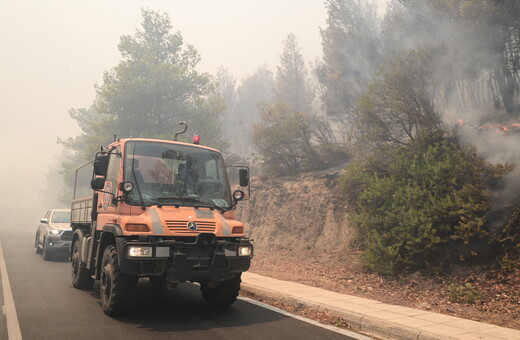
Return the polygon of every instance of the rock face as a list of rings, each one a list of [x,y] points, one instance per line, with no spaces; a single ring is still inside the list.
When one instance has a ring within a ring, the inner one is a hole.
[[[322,251],[327,253],[340,251],[348,246],[352,237],[352,231],[349,227],[347,219],[346,198],[341,195],[337,187],[337,181],[338,173],[326,174],[308,174],[287,178],[252,178],[251,185],[252,199],[240,203],[236,212],[237,219],[245,223],[248,236],[254,239],[255,248],[259,250],[311,250]]]

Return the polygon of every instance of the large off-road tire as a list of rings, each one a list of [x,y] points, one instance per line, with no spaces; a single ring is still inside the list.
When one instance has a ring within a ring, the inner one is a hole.
[[[215,287],[210,288],[209,283],[201,283],[201,290],[203,298],[206,304],[212,307],[221,308],[229,306],[235,302],[238,296],[240,288],[241,278],[241,274],[236,274],[235,278],[225,281],[221,282]]]
[[[80,253],[81,249],[81,240],[78,239],[74,244],[72,251],[71,258],[71,269],[72,283],[73,287],[79,289],[88,290],[92,289],[95,280],[91,277],[91,273],[81,261]]]
[[[47,244],[47,240],[45,237],[43,241],[43,245],[42,254],[43,260],[48,261],[50,260],[52,254]]]
[[[35,250],[36,254],[40,254],[42,253],[42,249],[39,246],[39,234],[37,231],[35,241]]]
[[[137,277],[122,274],[119,267],[117,249],[115,245],[108,245],[103,253],[100,282],[100,287],[101,305],[105,313],[110,316],[120,315],[128,311],[129,308],[133,299],[133,296],[137,286]]]

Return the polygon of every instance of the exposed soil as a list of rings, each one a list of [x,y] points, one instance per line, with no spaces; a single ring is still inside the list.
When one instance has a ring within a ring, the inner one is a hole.
[[[318,253],[310,251],[297,252],[293,251],[257,251],[250,270],[255,273],[279,279],[293,281],[342,293],[368,298],[387,303],[436,312],[510,328],[520,329],[520,268],[499,271],[488,268],[480,268],[465,269],[462,273],[439,277],[430,277],[416,274],[395,278],[385,277],[365,272],[356,261],[359,254],[341,255],[330,253]],[[454,296],[462,299],[473,296],[472,292],[478,295],[474,302],[454,302],[450,296],[449,285],[465,286],[468,282],[473,287],[471,291]],[[342,322],[331,316],[326,323],[336,324]],[[327,320],[326,314],[320,317]]]
[[[381,276],[365,271],[359,263],[360,250],[353,241],[355,232],[348,224],[346,200],[337,190],[337,170],[316,174],[309,174],[291,179],[254,178],[251,200],[244,202],[237,212],[237,217],[246,223],[249,235],[255,240],[255,257],[250,270],[255,273],[323,288],[342,293],[373,299],[378,301],[446,314],[516,329],[520,329],[520,261],[508,261],[499,268],[494,264],[464,267],[444,276],[428,276],[418,273],[395,278]],[[330,324],[345,323],[332,316],[322,315]],[[310,311],[299,311],[304,315]],[[290,308],[278,307],[294,311]]]

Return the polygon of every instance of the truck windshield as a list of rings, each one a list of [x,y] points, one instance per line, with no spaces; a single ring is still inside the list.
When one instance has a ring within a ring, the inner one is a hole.
[[[124,180],[134,182],[134,190],[128,195],[126,200],[128,204],[149,206],[159,204],[168,205],[207,206],[225,210],[232,207],[228,180],[225,170],[224,162],[220,153],[206,149],[193,146],[156,142],[138,141],[130,141],[125,144],[124,173]]]

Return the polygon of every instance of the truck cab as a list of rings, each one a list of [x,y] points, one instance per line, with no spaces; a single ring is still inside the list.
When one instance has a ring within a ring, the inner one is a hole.
[[[71,225],[73,232],[70,256],[72,267],[72,285],[80,289],[91,289],[95,280],[100,280],[101,305],[107,315],[116,315],[128,310],[136,292],[137,282],[140,278],[148,278],[150,283],[172,287],[185,282],[199,282],[205,302],[212,306],[228,306],[236,300],[240,286],[242,272],[248,270],[253,254],[253,245],[245,235],[244,224],[234,219],[234,209],[239,201],[249,196],[249,172],[247,167],[241,166],[226,167],[222,155],[217,150],[199,145],[172,141],[136,138],[117,140],[96,154],[95,160],[78,168],[71,213]],[[90,177],[90,191],[87,195],[82,184]],[[232,170],[233,176],[228,176],[228,169]],[[230,177],[237,180],[230,185]]]

